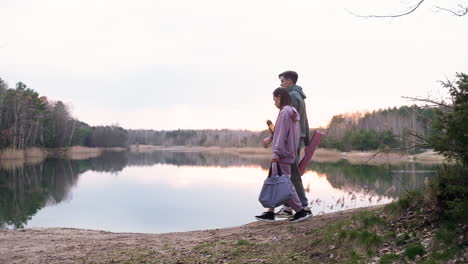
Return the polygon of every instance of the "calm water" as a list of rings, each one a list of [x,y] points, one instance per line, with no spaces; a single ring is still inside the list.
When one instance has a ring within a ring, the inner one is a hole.
[[[0,226],[11,228],[30,227],[68,227],[103,230],[118,232],[140,232],[157,233],[219,228],[242,225],[254,221],[253,216],[264,211],[257,199],[262,183],[267,173],[269,162],[267,158],[255,157],[245,158],[234,154],[220,153],[180,152],[159,151],[150,153],[105,152],[99,157],[86,160],[49,159],[40,164],[13,169],[0,169]],[[318,214],[366,206],[389,203],[403,193],[405,189],[422,189],[429,178],[436,175],[436,165],[403,164],[396,166],[359,166],[342,161],[337,163],[311,163],[302,179],[314,214]]]

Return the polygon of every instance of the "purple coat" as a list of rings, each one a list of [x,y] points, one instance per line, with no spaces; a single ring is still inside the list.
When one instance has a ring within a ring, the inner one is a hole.
[[[274,134],[272,144],[272,158],[275,158],[279,160],[279,162],[286,163],[294,163],[297,153],[297,149],[299,144],[300,134],[301,133],[299,119],[300,121],[300,116],[294,107],[290,106],[284,106],[280,111],[276,121]]]

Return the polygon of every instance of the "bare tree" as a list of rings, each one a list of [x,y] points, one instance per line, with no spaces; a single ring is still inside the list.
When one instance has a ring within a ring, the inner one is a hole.
[[[410,14],[414,12],[420,8],[426,1],[427,0],[419,0],[418,2],[411,6],[405,11],[399,12],[394,14],[382,15],[363,15],[357,14],[349,10],[346,10],[350,13],[355,16],[363,18],[395,18],[405,16]],[[449,8],[437,6],[435,6],[436,9],[447,12],[451,13],[453,15],[461,17],[466,15],[468,12],[468,6],[465,6],[461,4],[459,4],[456,9],[452,8]]]

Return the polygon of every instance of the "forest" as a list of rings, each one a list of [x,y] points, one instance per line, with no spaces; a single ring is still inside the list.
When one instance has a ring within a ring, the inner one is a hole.
[[[126,146],[128,139],[128,132],[122,128],[117,126],[101,126],[93,127],[72,117],[67,105],[60,101],[49,100],[46,96],[41,96],[35,91],[22,82],[18,82],[14,88],[8,88],[7,84],[4,80],[0,78],[0,149],[23,149],[31,147],[54,148],[59,148],[71,146],[108,147]]]
[[[266,130],[258,132],[245,130],[198,130],[182,129],[169,131],[161,130],[143,130],[125,129],[117,125],[103,126],[92,126],[72,117],[68,106],[62,102],[53,100],[39,94],[22,82],[18,82],[14,88],[9,88],[6,82],[0,78],[0,149],[23,149],[31,147],[48,148],[61,148],[73,146],[100,147],[127,147],[131,145],[190,146],[249,147],[260,147],[260,141],[270,133]],[[316,128],[326,133],[326,137],[322,140],[320,147],[337,149],[343,151],[357,150],[361,151],[394,148],[410,149],[415,146],[415,134],[424,137],[430,135],[431,123],[435,116],[436,108],[413,105],[378,110],[366,113],[339,114],[333,117],[326,128]]]
[[[417,150],[418,144],[418,137],[426,137],[430,135],[432,122],[435,118],[437,108],[433,107],[412,105],[406,106],[390,108],[366,113],[357,113],[341,115],[337,115],[332,118],[326,130],[326,136],[321,143],[321,147],[338,149],[342,151],[358,150],[362,151],[369,150],[395,148],[404,149],[413,151]]]

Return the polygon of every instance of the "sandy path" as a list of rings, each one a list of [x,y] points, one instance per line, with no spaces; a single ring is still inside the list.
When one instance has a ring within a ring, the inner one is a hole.
[[[203,243],[224,242],[229,243],[241,240],[247,240],[255,242],[264,242],[287,239],[291,236],[289,231],[290,226],[304,232],[322,227],[339,219],[348,217],[361,208],[347,211],[313,217],[298,223],[289,223],[285,221],[277,221],[273,223],[257,222],[237,227],[220,229],[174,233],[156,234],[128,233],[114,233],[102,231],[62,228],[25,229],[15,230],[0,230],[0,263],[111,263],[113,256],[122,252],[132,252],[132,250],[146,250],[155,252],[163,264],[165,259],[169,259],[174,252],[184,256],[190,255],[194,247]]]

